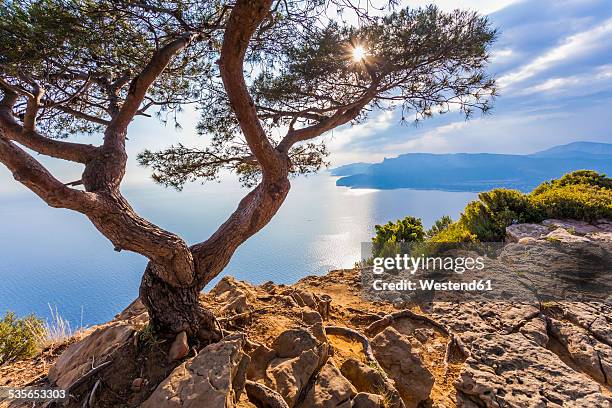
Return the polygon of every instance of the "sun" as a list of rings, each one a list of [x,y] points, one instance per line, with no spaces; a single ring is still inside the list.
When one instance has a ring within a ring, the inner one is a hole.
[[[352,53],[352,57],[355,62],[359,62],[363,60],[364,59],[366,55],[366,51],[363,46],[359,45],[357,45],[353,48]]]

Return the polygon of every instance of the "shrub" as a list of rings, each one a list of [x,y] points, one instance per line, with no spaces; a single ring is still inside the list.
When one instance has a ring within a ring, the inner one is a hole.
[[[427,239],[426,250],[433,249],[428,244],[471,242],[498,242],[505,238],[506,227],[514,223],[539,222],[548,218],[571,219],[593,221],[602,218],[612,219],[612,179],[591,170],[580,170],[564,175],[560,179],[544,182],[527,195],[516,190],[498,189],[480,193],[478,200],[468,203],[459,220],[453,223],[451,217],[445,216],[436,221],[426,234]],[[398,253],[399,244],[406,242],[423,242],[422,221],[413,217],[407,217],[403,220],[376,227],[376,235],[373,239],[375,256],[386,256]]]
[[[18,360],[32,357],[38,350],[41,339],[45,338],[45,329],[44,322],[33,315],[30,315],[23,318],[17,318],[13,312],[6,312],[2,320],[0,320],[0,365]]]
[[[450,216],[446,215],[445,215],[440,218],[441,219],[436,220],[430,229],[425,234],[428,239],[430,239],[441,232],[448,227],[453,223],[453,221]]]
[[[402,244],[408,243],[423,242],[425,234],[421,219],[409,216],[401,220],[397,220],[395,223],[389,222],[384,225],[375,225],[376,234],[372,239],[374,256],[386,256],[397,253]]]
[[[451,243],[474,242],[478,241],[477,236],[471,232],[462,224],[462,223],[456,222],[449,225],[445,228],[432,236],[429,242],[436,244],[445,243]]]
[[[542,183],[532,191],[531,195],[538,195],[552,189],[572,185],[583,185],[607,188],[608,189],[612,189],[612,179],[607,177],[605,174],[600,174],[591,170],[579,170],[564,175],[559,179]]]
[[[514,223],[535,221],[535,214],[532,206],[527,196],[516,190],[500,189],[495,189],[488,192],[479,193],[479,200],[471,202],[467,205],[459,221],[468,231],[477,236],[480,241],[486,242],[500,241],[504,239],[506,227]]]
[[[607,188],[593,185],[578,184],[576,185],[565,185],[545,190],[537,194],[531,194],[530,199],[535,211],[541,219],[551,218],[570,219],[574,219],[588,221],[592,221],[602,218],[607,218],[612,219],[612,190]]]

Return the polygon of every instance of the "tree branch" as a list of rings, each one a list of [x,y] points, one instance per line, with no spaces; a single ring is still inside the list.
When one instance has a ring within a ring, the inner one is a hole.
[[[229,17],[221,51],[221,57],[219,62],[221,77],[229,100],[250,149],[262,167],[262,171],[264,178],[270,175],[277,175],[287,171],[287,162],[285,158],[278,154],[268,139],[265,131],[260,123],[255,105],[249,93],[244,77],[243,67],[245,55],[251,38],[258,26],[268,14],[272,1],[268,0],[251,1],[247,0],[238,0]]]
[[[356,118],[364,107],[376,96],[378,89],[378,81],[374,81],[361,98],[351,105],[347,107],[337,110],[335,114],[322,120],[318,123],[304,128],[296,129],[290,128],[286,135],[277,146],[277,150],[281,152],[288,152],[292,146],[299,142],[309,140],[319,136],[328,131],[345,124]]]
[[[3,134],[2,136],[8,140],[13,140],[37,152],[52,157],[82,163],[86,163],[93,157],[96,152],[96,147],[84,144],[67,142],[51,139],[41,135],[34,130],[29,130],[15,121],[12,111],[13,107],[18,95],[11,90],[4,88],[4,97],[0,105],[0,130]]]
[[[123,134],[125,137],[125,130],[137,112],[150,86],[159,76],[164,70],[176,54],[187,46],[197,35],[193,33],[186,33],[163,47],[156,52],[141,73],[132,80],[127,97],[116,116],[111,122],[108,128],[107,134],[112,135]],[[113,143],[113,137],[106,136],[105,143]]]
[[[47,169],[43,166],[35,159],[8,139],[0,135],[0,160],[12,173],[15,179],[35,193],[49,205],[53,207],[70,209],[81,212],[85,212],[94,205],[95,197],[93,194],[69,188],[50,174]]]

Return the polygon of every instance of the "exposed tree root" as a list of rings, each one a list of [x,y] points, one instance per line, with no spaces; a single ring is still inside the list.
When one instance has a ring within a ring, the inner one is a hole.
[[[390,399],[390,407],[401,408],[405,407],[399,393],[395,387],[392,380],[388,376],[374,355],[368,338],[363,334],[355,330],[346,327],[336,326],[326,326],[325,328],[326,334],[331,335],[342,336],[354,341],[361,343],[363,348],[364,354],[369,365],[374,365],[381,375],[384,380],[384,389],[379,390],[385,399]]]
[[[366,359],[370,362],[375,362],[379,366],[377,361],[373,354],[371,346],[368,338],[363,334],[355,330],[346,327],[336,326],[326,326],[325,329],[327,335],[333,335],[342,336],[358,342],[362,345]]]

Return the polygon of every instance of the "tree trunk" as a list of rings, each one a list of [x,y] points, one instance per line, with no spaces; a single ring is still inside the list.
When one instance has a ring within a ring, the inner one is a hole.
[[[218,341],[221,337],[221,332],[213,313],[204,307],[199,300],[199,295],[202,289],[199,285],[194,284],[186,286],[175,286],[162,279],[154,272],[155,268],[150,261],[142,277],[139,293],[140,298],[147,309],[149,314],[149,321],[154,331],[159,334],[171,337],[183,331],[187,333],[188,337],[206,343]]]

